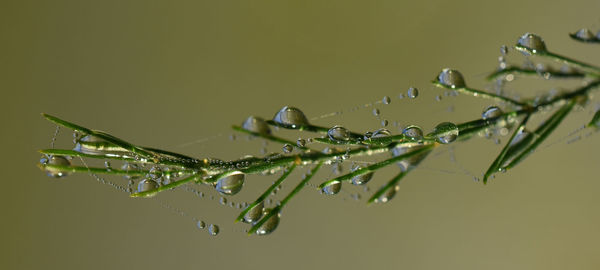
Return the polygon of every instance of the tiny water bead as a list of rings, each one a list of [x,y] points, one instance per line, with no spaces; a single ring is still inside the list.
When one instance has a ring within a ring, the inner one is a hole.
[[[273,119],[274,122],[285,127],[296,129],[309,124],[307,119],[303,112],[299,109],[294,107],[284,106],[281,110],[277,112]]]
[[[158,188],[159,186],[159,185],[156,181],[149,179],[142,179],[138,184],[137,192],[145,192],[154,190]]]
[[[306,143],[306,140],[301,138],[299,138],[296,142],[297,146],[300,147],[305,147]]]
[[[440,73],[437,78],[437,82],[447,87],[454,88],[464,88],[466,85],[465,81],[462,74],[458,71],[453,69],[445,68],[440,72]]]
[[[333,195],[337,194],[341,190],[342,184],[341,182],[337,181],[332,183],[331,183],[326,186],[322,188],[322,192],[327,195]]]
[[[384,96],[382,100],[382,103],[387,105],[391,103],[391,98],[388,96]]]
[[[402,130],[403,135],[412,140],[419,140],[423,138],[423,133],[420,127],[419,127],[415,125],[411,125]]]
[[[531,51],[532,53],[543,52],[547,51],[545,43],[541,37],[535,34],[531,33],[526,33],[520,37],[517,42],[517,45],[521,46]],[[526,51],[522,51],[523,54],[527,55],[531,54],[530,53]]]
[[[508,53],[508,46],[504,45],[503,44],[500,48],[500,52],[502,56],[506,56]]]
[[[269,126],[263,118],[254,116],[249,116],[242,124],[242,128],[248,131],[264,135],[269,134],[271,134],[271,130],[270,130]]]
[[[261,202],[253,206],[249,206],[247,207],[251,207],[246,213],[243,218],[242,221],[246,223],[250,223],[258,221],[262,216],[263,215],[264,207],[264,201],[261,201]]]
[[[379,116],[380,114],[380,110],[376,108],[374,110],[373,108],[373,112],[372,110],[374,116]]]
[[[272,233],[277,228],[280,221],[280,213],[278,213],[273,215],[267,220],[259,227],[258,228],[255,233],[258,235],[266,235]]]
[[[71,162],[66,158],[62,156],[52,156],[48,158],[40,161],[40,162],[45,165],[66,166],[70,166]],[[47,167],[45,168],[46,174],[50,177],[59,178],[67,176],[69,174],[65,171]]]
[[[499,107],[495,106],[489,106],[483,111],[482,116],[483,119],[486,120],[498,117],[504,114],[503,113],[503,112]]]
[[[221,194],[226,195],[234,195],[238,193],[242,188],[244,184],[245,180],[245,174],[239,171],[236,171],[229,175],[219,179],[217,182],[215,189]]]
[[[290,144],[284,144],[282,147],[282,151],[285,153],[291,153],[293,150],[293,146]]]
[[[208,227],[208,232],[211,236],[215,236],[219,234],[220,230],[219,226],[214,224],[210,224]]]
[[[345,128],[341,126],[337,125],[328,130],[328,137],[333,141],[346,141],[350,139],[350,132]]]
[[[384,127],[387,127],[389,125],[389,121],[385,119],[381,121],[381,125]]]
[[[410,87],[407,92],[407,96],[412,99],[417,98],[419,94],[419,90],[418,89],[414,87]]]
[[[456,140],[459,134],[459,129],[457,125],[453,123],[449,122],[444,122],[439,124],[434,128],[434,132],[436,136],[436,141],[443,144],[447,144],[452,142]]]

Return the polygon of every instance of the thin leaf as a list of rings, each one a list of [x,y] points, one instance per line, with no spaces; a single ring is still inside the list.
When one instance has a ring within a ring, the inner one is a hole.
[[[370,197],[367,203],[369,204],[372,203],[391,188],[395,188],[396,184],[409,172],[407,171],[405,172],[401,172],[394,177],[390,180],[376,192]]]

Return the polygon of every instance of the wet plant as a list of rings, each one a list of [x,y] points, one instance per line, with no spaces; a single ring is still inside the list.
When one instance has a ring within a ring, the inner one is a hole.
[[[130,186],[137,180],[137,189],[129,188],[130,196],[136,198],[157,196],[161,193],[191,184],[207,185],[225,196],[235,196],[246,183],[246,176],[254,174],[270,175],[281,172],[277,179],[252,202],[245,204],[235,221],[249,223],[248,234],[266,235],[274,231],[280,223],[281,212],[294,196],[305,188],[324,165],[338,165],[345,160],[360,156],[376,156],[379,160],[367,165],[355,165],[349,172],[321,182],[317,187],[323,194],[334,195],[339,193],[343,185],[363,185],[374,180],[374,174],[380,169],[396,164],[399,168],[397,174],[370,195],[367,203],[386,203],[395,196],[403,179],[436,149],[458,141],[465,141],[479,134],[487,134],[503,128],[510,135],[504,146],[482,175],[482,183],[486,184],[496,173],[508,171],[522,162],[546,140],[577,106],[586,106],[592,91],[600,88],[600,67],[580,61],[552,52],[540,36],[528,32],[519,38],[513,48],[527,58],[524,66],[507,64],[504,57],[509,51],[508,46],[501,47],[500,67],[486,78],[503,86],[519,76],[536,76],[546,80],[578,80],[582,83],[573,89],[557,92],[548,91],[546,95],[529,99],[508,96],[501,91],[494,92],[470,87],[460,71],[448,68],[442,69],[431,83],[444,90],[492,100],[495,104],[484,109],[481,118],[461,123],[441,122],[427,134],[418,125],[408,125],[398,135],[385,128],[371,131],[358,132],[339,125],[328,127],[312,124],[300,109],[289,106],[283,107],[269,120],[256,116],[250,116],[239,126],[232,126],[233,130],[282,145],[282,153],[259,157],[245,156],[239,159],[227,161],[209,158],[196,158],[164,150],[136,145],[104,132],[87,128],[44,113],[46,119],[60,126],[74,131],[74,149],[41,149],[42,156],[38,166],[51,177],[63,177],[73,173],[120,175],[129,180]],[[265,202],[299,167],[309,167],[308,171],[276,206],[267,209]],[[596,35],[585,29],[569,35],[576,41],[588,43],[600,43],[600,33]],[[278,136],[272,129],[285,129],[308,132],[315,136],[293,140]],[[539,125],[532,127],[528,120],[543,111],[553,111]],[[585,128],[594,130],[600,127],[600,112],[596,112]],[[407,97],[416,98],[420,91],[412,86],[407,92]],[[106,166],[90,166],[86,160],[103,160]],[[219,226],[209,224],[209,230],[212,235],[218,234]],[[109,161],[120,161],[124,166],[112,168]],[[388,104],[392,101],[387,95],[380,103]],[[312,145],[327,146],[321,152]],[[207,225],[199,220],[197,226],[202,229]],[[534,65],[538,61],[547,61],[551,64]],[[373,114],[377,116],[381,113],[374,108]],[[74,164],[78,158],[82,164]]]

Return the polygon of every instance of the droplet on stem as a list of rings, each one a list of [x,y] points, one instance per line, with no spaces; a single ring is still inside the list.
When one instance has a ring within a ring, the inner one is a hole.
[[[252,132],[265,135],[267,134],[271,134],[271,131],[268,125],[264,119],[259,117],[253,116],[249,116],[242,124],[242,128],[251,132]]]
[[[304,126],[308,125],[308,121],[306,117],[302,111],[295,107],[284,106],[281,110],[277,112],[273,119],[273,121],[284,127],[295,129]]]
[[[219,179],[217,182],[215,189],[221,194],[226,195],[234,195],[238,193],[242,188],[244,184],[245,180],[245,174],[239,171],[237,171],[232,174]]]
[[[464,88],[466,85],[465,81],[462,75],[459,71],[447,68],[444,68],[439,74],[437,78],[437,82],[447,87],[454,88]]]

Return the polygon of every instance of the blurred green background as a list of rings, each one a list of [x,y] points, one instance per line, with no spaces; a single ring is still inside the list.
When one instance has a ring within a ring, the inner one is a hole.
[[[599,138],[594,136],[573,144],[560,143],[544,148],[512,171],[484,187],[442,154],[408,176],[396,198],[386,205],[368,207],[344,194],[329,199],[310,189],[304,191],[285,209],[279,229],[270,237],[247,237],[242,231],[247,228],[232,222],[238,212],[207,198],[197,199],[182,191],[147,200],[134,200],[84,174],[57,180],[48,178],[34,166],[40,157],[36,150],[48,147],[55,128],[40,116],[43,111],[89,127],[104,130],[139,144],[160,147],[200,157],[236,158],[246,153],[259,154],[260,142],[229,141],[230,124],[239,124],[250,113],[268,118],[284,105],[299,106],[311,118],[379,100],[385,95],[392,96],[392,104],[380,108],[385,119],[422,125],[428,131],[439,121],[464,121],[476,118],[488,102],[464,96],[435,103],[434,96],[442,92],[428,84],[441,68],[449,66],[461,70],[471,85],[484,88],[484,75],[496,67],[500,44],[512,44],[526,31],[541,34],[551,50],[594,63],[600,63],[599,47],[569,41],[567,34],[585,26],[599,31],[599,1],[124,1],[0,1],[0,87],[2,94],[3,180],[0,269],[191,269],[195,268],[230,269],[408,268],[412,269],[600,269],[600,202],[597,170]],[[455,146],[458,162],[476,176],[483,172],[501,148],[490,141],[481,139]],[[360,131],[377,129],[380,122],[367,109],[314,121],[322,125],[342,124]],[[590,118],[590,107],[570,117],[548,142],[557,141]],[[221,234],[215,238],[196,228],[191,216],[221,225]],[[274,178],[256,176],[247,180],[248,198],[254,197]],[[395,98],[410,86],[418,86],[422,95],[412,102]],[[393,175],[392,169],[378,173],[373,189]],[[161,203],[179,208],[187,214],[184,218]],[[524,95],[540,93],[547,85],[527,90]],[[454,106],[455,113],[447,113],[447,106]]]

